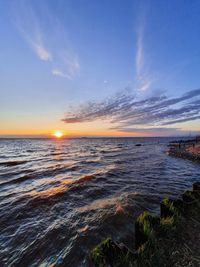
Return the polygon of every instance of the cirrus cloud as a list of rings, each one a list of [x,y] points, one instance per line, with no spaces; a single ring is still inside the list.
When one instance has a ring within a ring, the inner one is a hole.
[[[136,131],[136,129],[144,129],[140,127],[145,125],[145,129],[155,127],[156,128],[195,120],[200,119],[200,88],[195,90],[192,90],[178,97],[171,98],[162,93],[161,95],[156,95],[140,100],[129,92],[123,92],[113,97],[100,102],[88,102],[72,111],[66,113],[63,121],[66,123],[80,123],[94,121],[98,119],[109,120],[111,124],[111,129],[127,132]]]
[[[60,19],[59,19],[45,2],[32,2],[23,0],[19,0],[16,2],[11,2],[11,9],[13,13],[12,20],[14,25],[18,30],[23,39],[24,39],[35,54],[40,60],[49,62],[52,74],[57,76],[66,78],[70,80],[74,79],[79,73],[80,67],[79,59],[77,55],[73,50],[72,46],[69,39],[67,31]],[[42,14],[48,14],[45,18]]]

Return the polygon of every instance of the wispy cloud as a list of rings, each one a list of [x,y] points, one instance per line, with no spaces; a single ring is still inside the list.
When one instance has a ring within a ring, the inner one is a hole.
[[[52,74],[57,76],[66,78],[72,80],[79,74],[80,66],[79,60],[77,54],[74,52],[67,33],[66,28],[50,8],[43,2],[33,2],[21,0],[13,3],[12,9],[13,13],[13,20],[14,24],[18,30],[21,35],[28,44],[33,51],[38,57],[41,61],[49,61]],[[45,13],[45,19],[43,18]]]
[[[152,82],[153,81],[149,80],[146,79],[141,81],[139,89],[142,91],[145,91],[151,86]]]
[[[163,93],[139,100],[129,92],[123,92],[114,97],[101,102],[89,102],[73,111],[66,113],[63,121],[66,123],[76,123],[92,121],[99,119],[109,120],[111,124],[111,129],[115,129],[121,131],[135,131],[136,127],[138,129],[145,125],[145,129],[155,127],[165,126],[200,119],[200,89],[190,91],[183,95],[173,98],[168,97]]]
[[[144,59],[144,55],[143,44],[144,28],[144,22],[140,20],[140,22],[137,31],[137,36],[136,53],[136,60],[135,58],[136,64],[136,77],[137,79],[141,79],[142,73],[141,75]]]
[[[40,59],[44,61],[50,61],[52,60],[52,56],[50,52],[51,51],[48,51],[44,44],[42,40],[42,36],[40,32],[37,32],[35,36],[30,36],[26,34],[24,34],[24,36],[27,41],[28,42],[35,53],[39,58]]]
[[[163,133],[161,132],[167,133],[165,132],[169,133],[173,132],[177,132],[180,128],[173,128],[161,127],[157,127],[143,128],[139,128],[129,127],[125,128],[125,127],[121,129],[122,132],[127,132],[142,133],[146,132],[147,133],[153,133],[158,132]],[[119,127],[112,127],[111,129],[115,130],[120,131],[120,129]]]
[[[31,48],[38,57],[40,59],[44,61],[51,61],[52,59],[52,55],[50,51],[45,44],[44,37],[44,33],[41,28],[40,21],[33,7],[27,2],[21,1],[16,2],[13,2],[12,10],[14,15],[13,16],[13,21],[14,23],[21,35]]]
[[[153,136],[172,136],[179,135],[183,136],[184,135],[188,135],[188,131],[177,127],[178,128],[158,127],[141,128],[127,127],[121,127],[123,128],[117,127],[112,127],[111,129],[119,132],[128,133],[135,133],[144,136],[142,135]],[[200,131],[192,131],[192,134],[195,135],[199,135],[200,133]]]
[[[75,123],[80,122],[93,121],[96,119],[109,119],[113,116],[119,115],[122,111],[127,109],[130,104],[131,106],[135,96],[131,96],[127,93],[120,93],[113,97],[101,102],[90,101],[81,106],[80,108],[73,112],[68,112],[63,120],[64,122],[69,123]]]
[[[63,73],[62,70],[57,69],[53,69],[52,72],[53,75],[62,77],[66,77],[66,74]]]
[[[38,44],[34,44],[34,47],[36,52],[40,58],[41,60],[48,61],[52,60],[52,57],[50,53],[42,46]]]
[[[149,74],[147,70],[147,62],[145,62],[145,53],[144,49],[145,35],[146,13],[143,6],[141,5],[139,10],[138,13],[138,21],[136,24],[136,46],[135,63],[136,77],[135,77],[137,84],[138,87],[140,91],[145,91],[150,87],[152,83],[152,79]]]
[[[69,79],[73,79],[74,77],[78,75],[80,68],[80,66],[78,58],[76,55],[69,55],[65,57],[64,58],[64,62],[66,66],[67,70],[67,76]]]

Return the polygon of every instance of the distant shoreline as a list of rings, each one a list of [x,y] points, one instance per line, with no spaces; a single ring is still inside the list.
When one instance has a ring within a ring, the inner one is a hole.
[[[170,142],[169,147],[168,153],[169,155],[193,161],[200,163],[200,137],[196,137],[195,139],[183,140],[178,141],[174,142]]]

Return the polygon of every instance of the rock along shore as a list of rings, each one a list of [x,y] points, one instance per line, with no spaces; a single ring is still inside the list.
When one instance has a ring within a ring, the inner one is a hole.
[[[200,162],[200,137],[196,137],[195,139],[187,140],[183,140],[172,142],[170,142],[169,147],[168,154],[171,156],[173,156],[185,159],[191,160],[196,162]]]
[[[147,212],[142,213],[137,219],[135,223],[135,251],[132,251],[122,244],[118,244],[109,238],[103,241],[91,251],[89,258],[89,267],[135,267],[133,266],[143,267],[149,266],[156,267],[162,266],[170,267],[175,266],[179,267],[200,266],[200,182],[193,183],[193,189],[190,191],[186,191],[180,198],[175,200],[169,199],[164,199],[160,205],[160,217],[153,217]]]

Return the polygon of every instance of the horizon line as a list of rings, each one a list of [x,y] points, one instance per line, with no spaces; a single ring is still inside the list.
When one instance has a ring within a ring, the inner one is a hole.
[[[189,138],[199,136],[196,134],[191,134],[189,135],[170,135],[162,136],[164,135],[146,136],[109,136],[96,136],[98,135],[92,136],[63,136],[60,140],[67,139],[77,139],[101,138],[167,138],[180,137],[178,138],[184,137],[185,139],[185,137]],[[0,135],[0,139],[54,139],[58,140],[54,137],[50,135]]]

